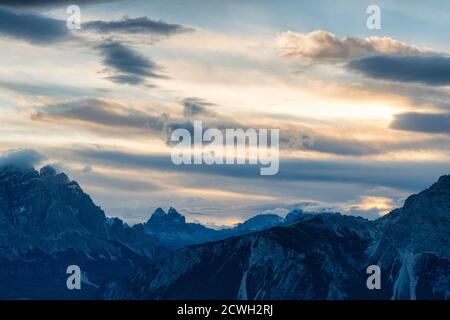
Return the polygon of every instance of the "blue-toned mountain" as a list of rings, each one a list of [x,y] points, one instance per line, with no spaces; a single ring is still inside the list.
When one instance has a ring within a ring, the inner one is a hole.
[[[79,186],[76,182],[72,181],[63,173],[58,173],[51,167],[47,166],[38,171],[28,167],[6,166],[0,169],[0,298],[94,298],[98,287],[103,281],[128,276],[136,267],[153,263],[165,258],[171,253],[145,232],[142,226],[128,227],[118,219],[108,222],[104,213]],[[83,290],[69,291],[66,286],[66,268],[70,265],[79,265],[83,274]]]
[[[182,249],[165,261],[150,268],[143,268],[125,281],[110,282],[102,289],[104,298],[111,299],[450,299],[450,176],[443,176],[432,187],[407,199],[404,206],[375,221],[333,213],[312,214],[296,213],[297,217],[291,224],[281,226],[216,242],[193,246]],[[369,265],[378,265],[381,270],[381,290],[369,290],[366,284],[368,276],[366,270]]]
[[[263,230],[280,225],[284,223],[284,219],[278,215],[272,214],[259,214],[231,228],[215,229],[209,228],[197,223],[191,223],[187,222],[184,216],[179,213],[176,209],[170,208],[167,213],[162,209],[158,207],[144,226],[146,232],[157,239],[162,244],[168,248],[173,249],[179,249],[190,245],[221,240],[235,236]]]

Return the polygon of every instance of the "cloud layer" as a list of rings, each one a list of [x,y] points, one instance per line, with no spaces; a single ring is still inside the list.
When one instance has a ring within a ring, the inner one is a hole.
[[[152,130],[159,133],[162,131],[167,120],[165,115],[158,116],[152,115],[133,108],[128,108],[116,103],[99,99],[80,99],[62,103],[48,105],[39,109],[36,113],[31,116],[33,120],[49,121],[80,122],[81,126],[88,125],[118,130],[119,132],[123,133],[123,128],[127,128],[136,131],[145,131]]]
[[[170,24],[166,22],[153,20],[146,17],[133,18],[125,17],[123,19],[114,21],[90,21],[83,24],[83,29],[92,30],[103,33],[124,33],[137,34],[135,33],[149,34],[163,36],[167,36],[180,33],[190,32],[194,30],[187,28],[177,24]]]
[[[363,39],[356,37],[349,37],[339,38],[332,33],[320,30],[317,30],[309,33],[300,33],[288,31],[280,34],[278,38],[278,44],[282,51],[282,55],[291,58],[295,58],[311,62],[337,62],[360,58],[378,54],[419,54],[427,52],[427,50],[416,46],[412,46],[388,37],[371,37]]]
[[[448,172],[450,165],[446,162],[415,162],[405,163],[393,161],[369,161],[364,163],[359,161],[313,160],[286,158],[280,159],[280,170],[278,174],[273,176],[259,176],[259,166],[253,165],[206,165],[175,166],[167,155],[130,153],[106,150],[85,149],[75,151],[70,157],[78,158],[88,162],[115,167],[153,170],[176,173],[186,173],[205,176],[219,176],[247,180],[259,184],[269,184],[276,181],[282,181],[295,183],[307,181],[319,182],[324,184],[332,183],[355,184],[374,187],[380,186],[410,190],[419,190],[431,183],[439,176]],[[411,172],[415,172],[413,181],[411,177]],[[202,178],[197,176],[195,182]]]

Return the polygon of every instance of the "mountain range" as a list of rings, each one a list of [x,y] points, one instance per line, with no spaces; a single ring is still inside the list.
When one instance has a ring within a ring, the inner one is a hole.
[[[280,216],[273,214],[259,214],[231,228],[215,229],[209,228],[197,223],[187,223],[185,217],[179,213],[174,208],[170,208],[167,213],[159,207],[151,216],[149,220],[144,224],[144,228],[147,233],[157,239],[163,245],[171,249],[178,249],[189,245],[225,239],[230,237],[258,231],[283,224],[285,220]]]
[[[242,224],[230,229],[216,230],[193,223],[187,223],[184,217],[171,207],[167,214],[160,208],[156,210],[147,222],[130,226],[118,218],[108,218],[104,213],[81,188],[77,182],[70,180],[66,174],[57,172],[52,166],[45,166],[39,172],[29,167],[7,165],[0,168],[0,299],[45,299],[49,298],[72,299],[96,298],[101,284],[107,280],[123,278],[133,273],[139,266],[150,265],[162,261],[171,255],[174,250],[191,244],[216,240],[265,228],[282,222],[280,217],[272,215],[259,215]],[[83,290],[68,291],[66,285],[66,268],[73,264],[78,265],[83,272]]]
[[[63,173],[57,173],[51,166],[44,167],[38,172],[32,168],[4,166],[0,170],[0,297],[5,299],[86,298],[94,297],[101,283],[112,278],[119,278],[129,275],[136,267],[159,261],[169,256],[170,250],[158,244],[157,240],[148,235],[142,226],[127,227],[119,218],[108,221],[104,213],[79,186],[76,182],[72,181]],[[66,287],[66,267],[73,264],[79,265],[83,273],[84,290],[69,291]]]
[[[297,208],[284,218],[271,214],[260,214],[232,228],[216,230],[196,223],[190,223],[173,207],[166,212],[159,207],[146,222],[130,226],[118,218],[108,218],[76,182],[49,166],[43,167],[39,172],[32,168],[8,165],[0,168],[0,299],[291,299],[450,299],[450,176],[444,176],[427,190],[408,198],[403,206],[374,221],[335,213],[307,213]],[[82,290],[68,290],[66,267],[75,264],[82,270]],[[369,265],[378,265],[381,270],[381,290],[368,290],[366,283],[368,275],[366,270]]]
[[[408,299],[450,299],[450,176],[443,176],[430,188],[407,199],[404,206],[374,221],[333,213],[302,215],[292,223],[216,242],[192,246],[181,249],[165,261],[155,266],[142,268],[124,281],[111,281],[102,288],[103,298],[110,299]],[[369,290],[366,284],[367,277],[367,267],[371,265],[377,265],[381,270],[381,290]]]

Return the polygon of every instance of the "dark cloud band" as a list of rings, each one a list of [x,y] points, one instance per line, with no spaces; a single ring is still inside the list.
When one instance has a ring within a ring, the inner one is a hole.
[[[33,44],[46,45],[68,39],[70,35],[64,21],[59,20],[32,13],[18,13],[6,10],[0,8],[0,35],[1,35],[26,41]]]
[[[408,113],[403,113],[396,115],[393,121],[390,126],[394,129],[408,131],[428,133],[450,134],[450,113],[422,113],[410,112]]]
[[[118,83],[125,83],[133,85],[145,82],[146,78],[165,78],[159,72],[160,68],[156,63],[132,49],[117,41],[107,41],[98,46],[97,47],[103,57],[103,63],[113,74],[108,79]]]
[[[175,24],[170,24],[163,21],[156,21],[145,17],[131,18],[125,17],[121,20],[113,21],[91,21],[83,24],[83,29],[92,30],[103,33],[129,33],[134,34],[139,33],[146,34],[150,34],[162,36],[167,36],[175,34],[193,31],[193,29],[183,27],[183,26]]]
[[[380,55],[352,61],[347,66],[348,69],[359,72],[369,77],[379,79],[402,82],[416,82],[431,85],[450,85],[450,57],[442,56],[398,56]]]
[[[270,177],[260,176],[258,167],[250,165],[235,165],[227,166],[221,165],[211,166],[207,165],[175,166],[170,159],[170,155],[132,154],[122,152],[88,149],[76,150],[72,157],[104,165],[138,169],[157,170],[200,175],[213,175],[239,179],[257,179],[262,181],[284,181],[288,182],[311,181],[323,183],[336,183],[355,184],[375,187],[382,186],[410,190],[418,190],[433,182],[434,177],[449,173],[450,165],[445,162],[415,162],[403,163],[383,161],[379,162],[375,161],[368,162],[352,161],[313,160],[284,158],[280,159],[280,170],[278,174]],[[414,179],[411,179],[411,172],[414,172]]]
[[[94,126],[114,129],[118,129],[122,134],[125,127],[131,130],[144,132],[150,130],[159,133],[163,130],[164,125],[167,120],[164,115],[159,116],[153,115],[131,108],[127,108],[122,105],[99,99],[81,99],[68,102],[50,105],[38,110],[32,117],[33,120],[62,121],[80,121],[85,125],[89,124]]]

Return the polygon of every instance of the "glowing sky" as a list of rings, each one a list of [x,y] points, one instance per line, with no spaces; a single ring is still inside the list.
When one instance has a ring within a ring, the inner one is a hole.
[[[90,1],[79,1],[82,17],[82,30],[67,30],[67,2],[47,0],[38,6],[26,1],[0,0],[0,149],[6,158],[15,151],[27,158],[32,152],[36,168],[49,163],[68,173],[111,216],[118,216],[131,223],[145,221],[156,207],[175,207],[190,220],[215,225],[233,224],[260,212],[285,213],[297,207],[313,210],[332,210],[374,218],[401,204],[405,197],[426,187],[441,175],[450,173],[450,26],[449,1],[376,1],[381,10],[381,30],[368,30],[366,9],[373,1],[244,1],[185,0],[181,1]],[[257,169],[246,166],[176,166],[171,163],[168,135],[175,128],[189,126],[196,119],[211,127],[228,128],[280,128],[280,174],[261,178]]]

